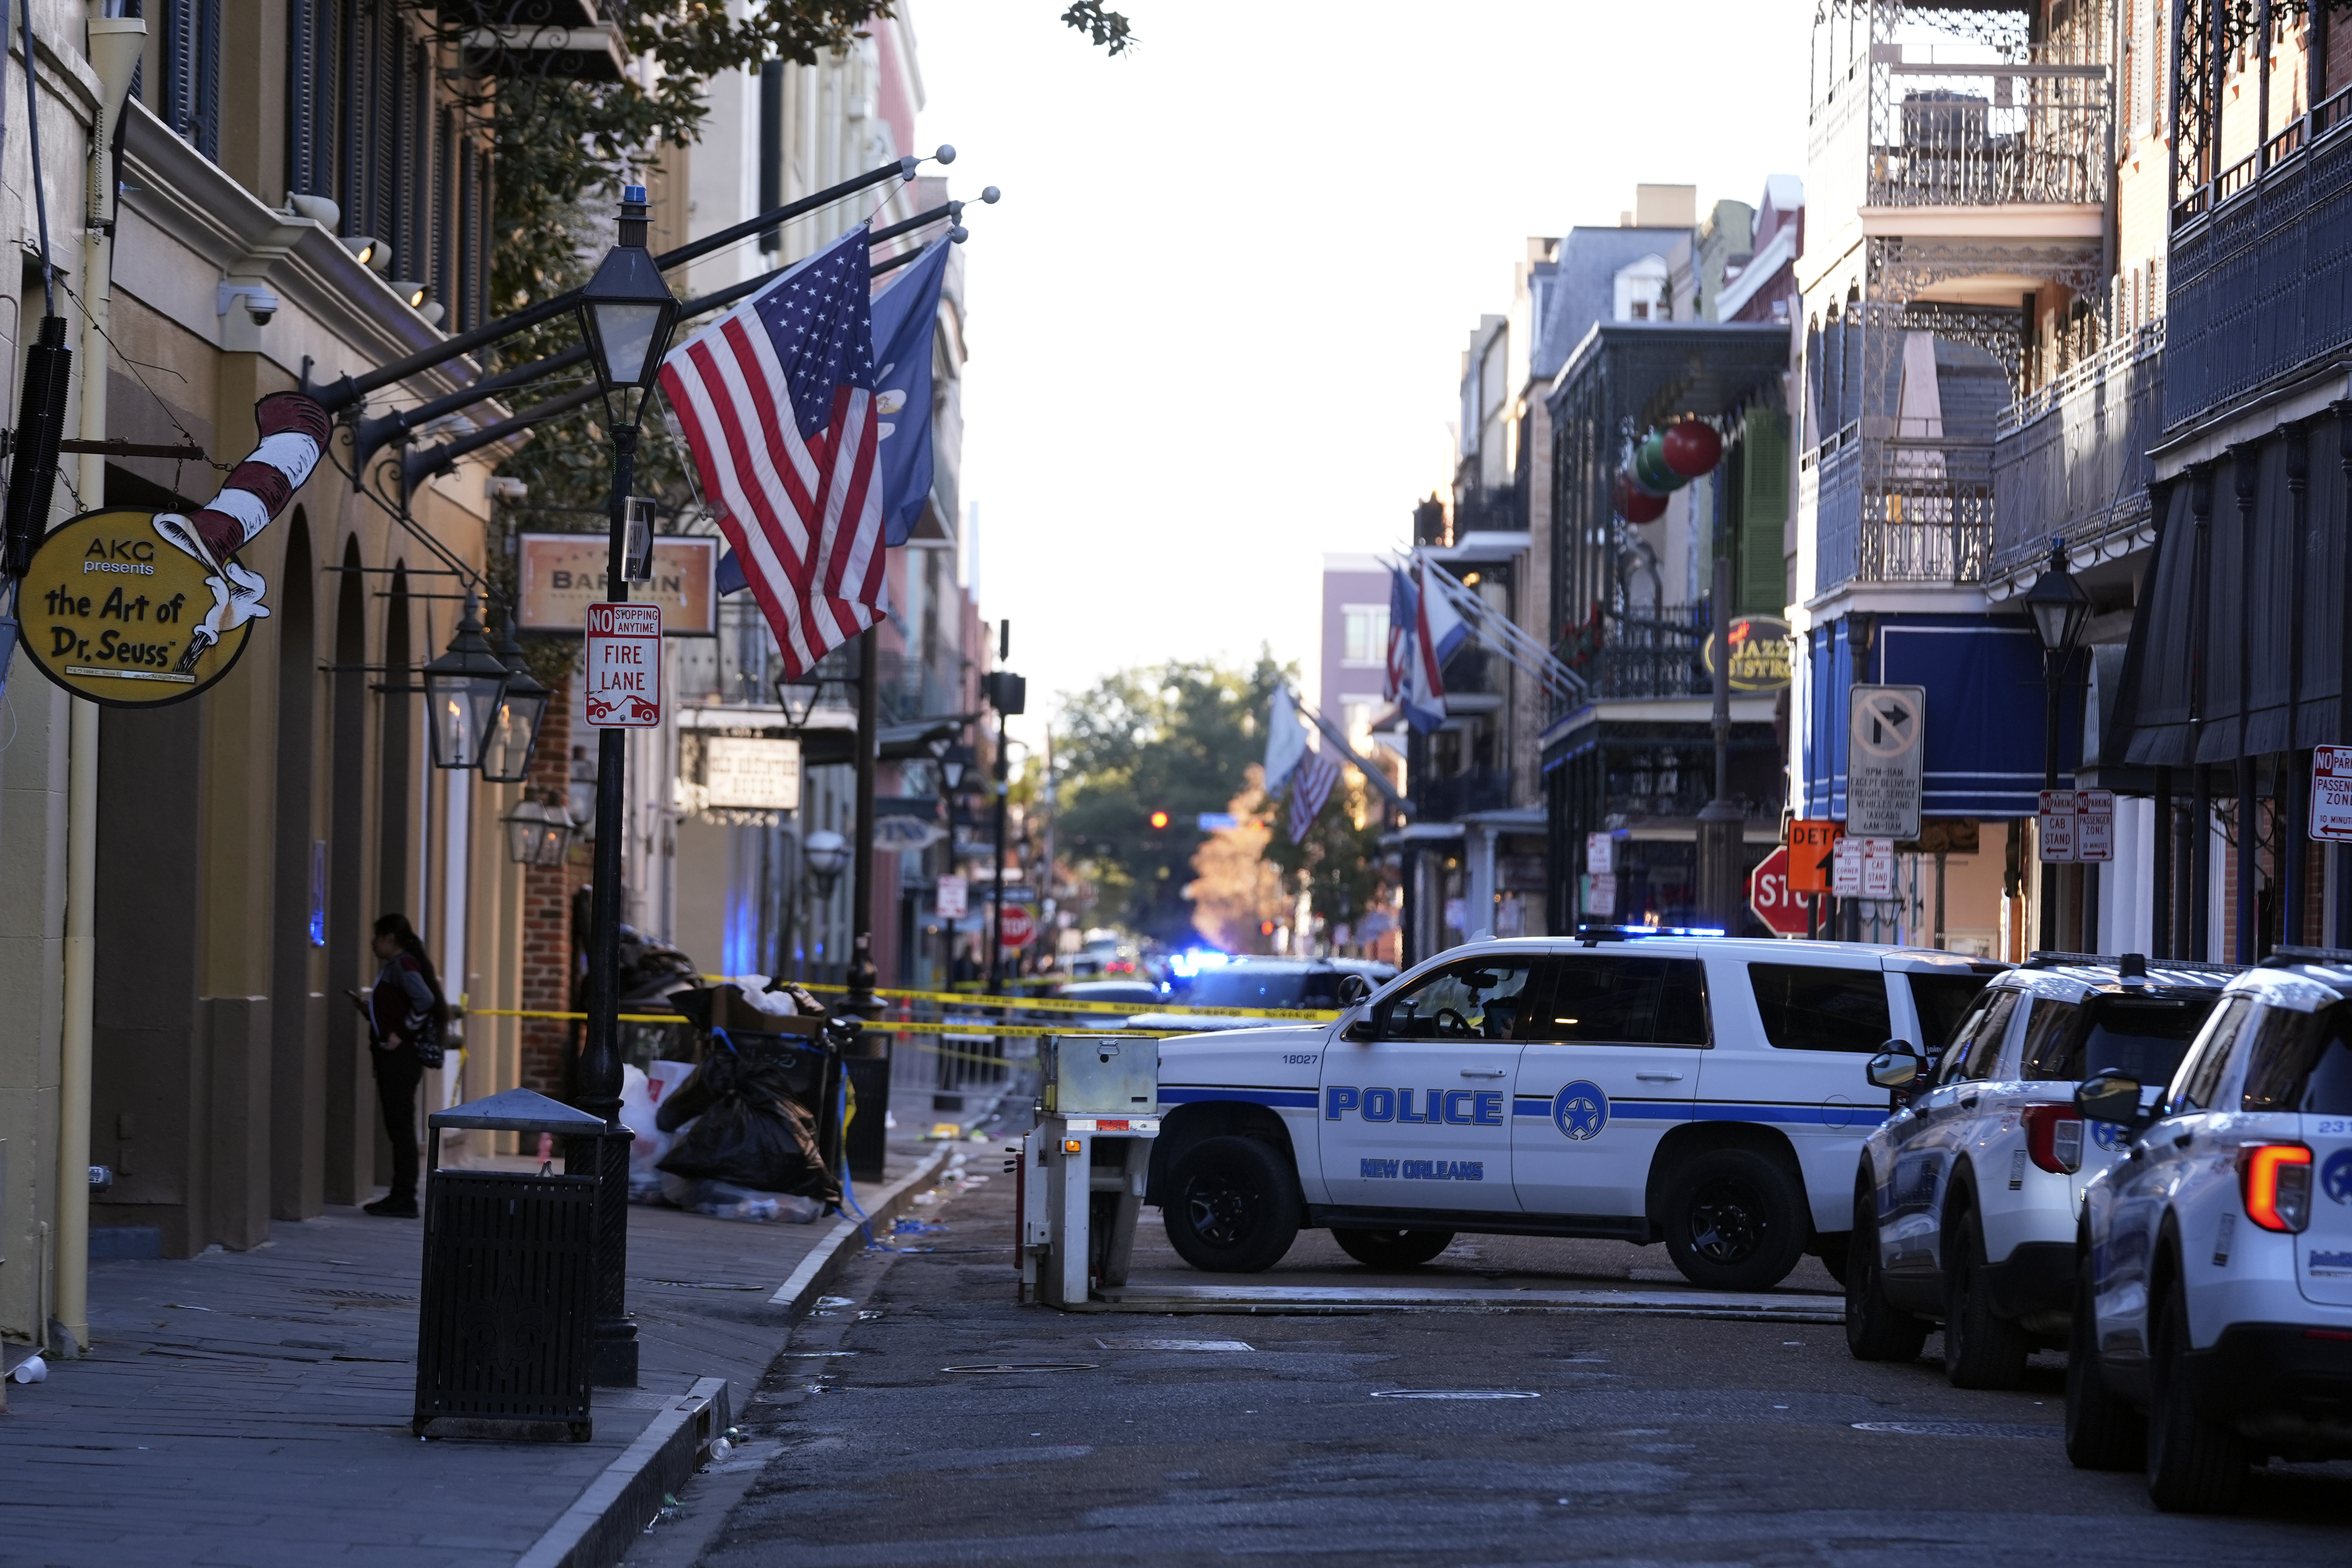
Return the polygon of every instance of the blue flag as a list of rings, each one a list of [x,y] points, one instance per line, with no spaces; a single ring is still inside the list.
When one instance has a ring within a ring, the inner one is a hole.
[[[939,238],[871,300],[870,320],[876,365],[876,404],[879,416],[877,463],[882,489],[886,545],[903,546],[929,497],[933,477],[932,414],[932,344],[950,240]],[[717,567],[717,592],[725,596],[747,585],[741,563],[730,549]]]

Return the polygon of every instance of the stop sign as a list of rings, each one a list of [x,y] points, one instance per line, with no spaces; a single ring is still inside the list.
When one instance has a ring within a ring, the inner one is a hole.
[[[1767,927],[1782,936],[1804,936],[1808,931],[1807,908],[1803,896],[1791,890],[1789,879],[1790,858],[1785,846],[1775,848],[1751,873],[1749,880],[1750,907]]]
[[[1036,923],[1034,914],[1027,906],[1010,902],[1003,906],[1000,942],[1004,948],[1021,948],[1029,945],[1036,936]]]

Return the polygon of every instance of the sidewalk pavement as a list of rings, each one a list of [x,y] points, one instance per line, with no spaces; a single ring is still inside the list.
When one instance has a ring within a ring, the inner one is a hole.
[[[16,1476],[0,1539],[0,1563],[129,1565],[374,1563],[392,1568],[598,1568],[617,1561],[667,1492],[680,1484],[784,1344],[793,1323],[865,1242],[856,1225],[828,1219],[808,1226],[730,1222],[665,1208],[631,1208],[628,1299],[640,1332],[640,1387],[595,1391],[593,1439],[586,1444],[419,1440],[411,1436],[422,1226],[336,1207],[317,1220],[273,1225],[271,1240],[246,1253],[93,1264],[90,1279],[92,1354],[50,1364],[47,1383],[11,1386],[0,1428],[0,1459]],[[894,1142],[881,1190],[858,1195],[880,1231],[970,1147]]]

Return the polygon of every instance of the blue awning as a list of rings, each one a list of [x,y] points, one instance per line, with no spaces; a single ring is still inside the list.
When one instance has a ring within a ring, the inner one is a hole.
[[[1925,689],[1926,752],[1922,807],[1925,816],[2014,817],[2034,815],[2043,777],[2043,686],[2040,641],[2024,617],[1925,616],[1881,619],[1859,670],[1850,617],[1815,627],[1807,638],[1808,697],[1803,748],[1806,817],[1844,819],[1851,687],[1856,684],[1915,685]],[[2079,758],[2082,696],[2079,681],[2069,685],[2061,716],[2061,782],[2068,784]]]

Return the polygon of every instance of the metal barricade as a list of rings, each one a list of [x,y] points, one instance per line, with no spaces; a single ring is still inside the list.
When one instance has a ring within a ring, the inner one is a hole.
[[[448,1434],[591,1439],[591,1332],[594,1317],[597,1179],[592,1174],[439,1169],[440,1132],[462,1129],[551,1134],[593,1154],[604,1132],[602,1120],[528,1089],[517,1089],[433,1114],[424,1223],[424,1256],[413,1432],[422,1438],[436,1423],[448,1423]]]

